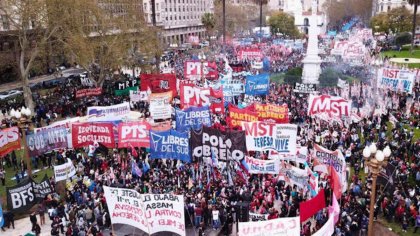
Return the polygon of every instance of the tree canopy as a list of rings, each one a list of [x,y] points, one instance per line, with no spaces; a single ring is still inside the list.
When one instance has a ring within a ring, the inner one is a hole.
[[[277,33],[281,33],[286,36],[288,36],[292,38],[298,38],[300,34],[298,28],[295,26],[294,21],[294,17],[286,13],[282,12],[278,11],[280,12],[273,12],[268,21],[269,27],[270,25],[271,32],[274,36]]]
[[[324,2],[323,8],[326,9],[326,12],[329,18],[330,26],[341,26],[343,19],[347,19],[351,17],[358,16],[363,22],[368,23],[371,16],[372,8],[372,1],[366,0],[344,0],[346,1],[338,0],[332,0]]]
[[[412,27],[412,15],[409,10],[404,7],[395,8],[388,12],[381,13],[371,18],[370,25],[374,32],[384,32],[388,34],[392,33],[396,34],[410,31]]]

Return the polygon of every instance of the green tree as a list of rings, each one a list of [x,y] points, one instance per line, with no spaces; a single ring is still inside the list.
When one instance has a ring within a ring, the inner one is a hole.
[[[277,33],[281,33],[292,38],[296,38],[300,36],[299,31],[297,27],[295,26],[294,21],[294,17],[286,13],[282,12],[274,12],[270,17],[268,23],[270,27],[271,31],[271,32],[274,36]]]
[[[399,45],[400,46],[411,43],[412,38],[410,33],[406,32],[399,34],[395,37],[395,44]]]
[[[215,27],[216,21],[213,13],[206,13],[202,16],[201,21],[202,23],[206,29],[207,35],[209,38],[212,32]]]
[[[409,11],[404,6],[399,8],[395,8],[388,12],[379,14],[371,18],[371,25],[372,29],[376,32],[384,32],[388,34],[390,33],[399,34],[397,33],[407,32],[411,30],[412,22],[411,23],[412,16]]]
[[[302,69],[301,67],[297,67],[287,71],[284,78],[284,82],[288,84],[293,85],[297,82],[298,83],[302,83]]]
[[[410,5],[414,6],[414,12],[412,22],[412,38],[410,50],[410,53],[413,53],[414,43],[416,27],[416,21],[418,6],[420,4],[420,0],[408,0],[408,1]]]
[[[331,87],[336,86],[338,82],[338,77],[339,79],[340,75],[337,71],[332,68],[327,68],[321,72],[319,79],[320,85],[322,87]]]
[[[368,23],[371,16],[372,8],[372,1],[364,0],[348,0],[344,1],[340,0],[332,0],[328,1],[325,1],[323,7],[326,11],[329,18],[329,24],[340,28],[342,24],[342,20],[351,17],[358,16],[363,22]]]

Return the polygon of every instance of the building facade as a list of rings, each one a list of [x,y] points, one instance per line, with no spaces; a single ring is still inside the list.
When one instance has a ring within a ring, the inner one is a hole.
[[[198,36],[202,39],[205,35],[205,29],[201,21],[202,16],[206,13],[214,13],[214,4],[213,0],[143,0],[143,9],[146,20],[151,25],[153,21],[153,9],[155,12],[156,25],[162,29],[162,33],[161,37],[163,42],[167,45],[172,44],[180,44],[188,42],[189,36]],[[155,5],[154,10],[152,5],[153,1]]]
[[[373,16],[384,12],[387,12],[395,8],[404,7],[406,7],[408,10],[413,11],[414,9],[408,2],[407,0],[373,0],[372,13]]]

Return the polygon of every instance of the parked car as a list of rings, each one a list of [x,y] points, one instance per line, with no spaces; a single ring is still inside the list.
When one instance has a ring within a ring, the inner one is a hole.
[[[12,90],[8,91],[5,92],[1,93],[0,94],[0,100],[6,100],[6,99],[15,97],[21,94],[23,94],[23,92],[19,90]]]

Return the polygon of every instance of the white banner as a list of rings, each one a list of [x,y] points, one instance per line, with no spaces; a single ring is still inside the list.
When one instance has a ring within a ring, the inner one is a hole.
[[[136,91],[130,90],[129,93],[130,101],[133,102],[148,101],[148,95],[147,91]]]
[[[106,116],[119,117],[128,115],[130,112],[130,106],[129,102],[125,102],[120,104],[109,106],[98,106],[88,107],[87,110],[87,115],[90,116],[102,117]]]
[[[252,174],[278,174],[279,172],[280,164],[280,160],[265,160],[257,159],[250,157],[246,156],[245,159],[248,168],[248,172]]]
[[[172,96],[172,92],[165,92],[163,93],[152,93],[149,97],[149,102],[150,104],[149,109],[151,117],[156,120],[157,119],[169,119],[171,118],[172,108],[171,104]]]
[[[300,221],[299,217],[290,217],[288,218],[279,218],[271,220],[266,221],[246,222],[239,222],[239,230],[238,235],[241,236],[295,236],[300,235]]]
[[[162,194],[140,194],[136,191],[131,189],[115,188],[104,186],[104,192],[111,219],[112,224],[123,224],[130,225],[143,231],[151,235],[160,232],[170,232],[185,236],[186,234],[184,222],[185,222],[184,207],[184,200],[182,195]]]
[[[393,91],[400,91],[410,93],[412,93],[415,82],[416,73],[411,71],[399,69],[383,68],[378,71],[377,85],[379,88],[390,89]]]
[[[279,124],[260,122],[241,122],[243,130],[245,130],[246,138],[246,144],[248,150],[256,151],[275,150],[282,154],[296,154],[297,127],[297,125],[291,124]]]
[[[57,182],[68,179],[75,175],[76,174],[76,170],[71,160],[69,159],[67,159],[67,163],[61,165],[55,166],[54,165],[54,169],[55,181]]]
[[[333,213],[329,215],[329,219],[327,221],[317,232],[312,235],[314,236],[330,236],[335,232],[334,227],[334,213]]]

